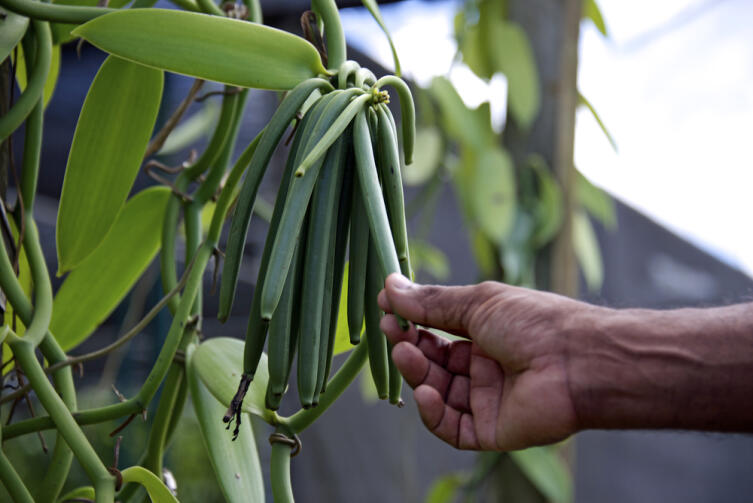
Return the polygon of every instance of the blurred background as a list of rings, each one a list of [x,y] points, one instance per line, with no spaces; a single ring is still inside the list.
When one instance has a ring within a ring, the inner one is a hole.
[[[748,150],[753,123],[753,4],[745,0],[648,1],[584,0],[380,1],[405,77],[415,92],[419,122],[416,162],[404,170],[412,256],[419,281],[460,285],[490,279],[555,291],[609,306],[662,308],[715,305],[749,300],[753,291],[753,237],[746,224],[753,211],[753,162]],[[405,409],[397,409],[375,400],[367,378],[362,378],[303,436],[304,452],[292,462],[294,490],[301,501],[428,502],[476,501],[635,502],[745,502],[753,500],[753,439],[744,436],[667,432],[584,432],[563,445],[507,454],[477,454],[452,450],[424,430],[407,389]],[[50,269],[55,270],[54,225],[63,173],[78,113],[92,79],[105,56],[97,49],[73,42],[62,45],[58,85],[46,111],[45,140],[37,215]],[[112,384],[126,394],[144,380],[170,321],[165,312],[125,350],[88,365],[81,382],[89,387],[83,402],[113,401]],[[185,408],[186,419],[170,450],[167,466],[176,474],[181,501],[220,501],[189,406]],[[351,57],[379,75],[396,71],[389,42],[369,13],[355,0],[339,2]],[[244,259],[239,296],[251,298],[269,214],[286,151],[281,149],[263,186]],[[161,297],[156,263],[110,320],[74,354],[103,346]],[[196,102],[160,156],[170,166],[184,161],[190,148],[201,149],[220,108],[218,99]],[[249,99],[238,149],[242,150],[267,121],[280,99],[277,93],[254,91]],[[263,0],[265,22],[300,34],[299,15],[309,7],[305,0]],[[243,302],[225,326],[214,321],[217,305],[206,278],[204,335],[243,337],[246,321]],[[28,476],[45,458],[37,436],[11,440],[8,456],[26,460]],[[160,122],[166,120],[191,87],[192,79],[168,74]],[[136,421],[126,431],[121,463],[136,462],[145,440],[144,425]],[[86,429],[101,440],[99,449],[107,460],[113,443],[106,435],[116,423]],[[268,466],[268,428],[261,422],[256,428],[263,466]],[[155,182],[141,173],[136,190]],[[21,150],[22,135],[15,136],[15,153]],[[16,419],[29,414],[19,406]]]

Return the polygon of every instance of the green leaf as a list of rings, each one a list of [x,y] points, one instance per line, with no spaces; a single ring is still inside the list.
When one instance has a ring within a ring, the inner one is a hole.
[[[178,503],[177,499],[157,476],[149,470],[139,466],[133,466],[121,471],[123,483],[133,482],[142,485],[146,490],[150,499],[154,503]]]
[[[28,18],[12,12],[8,12],[4,18],[0,18],[0,62],[3,62],[11,53],[16,46],[21,49],[19,44],[27,29],[29,22]]]
[[[598,241],[591,222],[585,212],[581,211],[577,211],[573,216],[573,243],[575,254],[582,271],[586,284],[591,291],[596,291],[600,289],[603,283],[604,274],[602,257]]]
[[[73,500],[79,500],[77,501],[86,500],[95,500],[95,492],[93,486],[86,486],[74,489],[57,499],[58,503],[64,503]]]
[[[97,249],[82,262],[64,281],[54,298],[51,330],[65,351],[72,348],[87,338],[121,301],[150,263],[159,249],[161,240],[161,226],[166,206],[171,194],[166,186],[147,188],[129,200],[117,218],[112,230]]]
[[[157,153],[159,155],[167,155],[176,153],[192,144],[202,138],[209,135],[217,121],[221,106],[215,101],[211,100],[207,100],[201,109],[179,124],[169,135],[161,148]]]
[[[461,487],[466,477],[458,473],[451,473],[440,477],[435,480],[430,487],[426,495],[425,503],[451,503],[457,500],[458,491]]]
[[[570,503],[573,498],[572,480],[568,469],[565,463],[558,454],[555,447],[546,446],[544,447],[536,447],[518,451],[512,451],[508,454],[526,476],[548,501],[552,503]]]
[[[488,117],[488,103],[483,104],[476,110],[469,109],[448,79],[441,77],[436,77],[431,81],[430,93],[438,103],[441,111],[441,120],[444,131],[456,141],[469,148],[481,150],[490,145],[495,143],[496,136],[491,127],[491,123]]]
[[[243,362],[244,344],[242,340],[225,337],[211,338],[200,345],[195,351],[192,357],[196,372],[212,394],[227,408],[236,392],[243,370]],[[263,353],[253,380],[243,402],[242,411],[262,417],[266,421],[271,423],[273,419],[273,412],[265,408],[265,396],[268,379],[267,355]]]
[[[617,224],[616,208],[612,197],[603,190],[595,186],[584,176],[577,170],[576,175],[575,187],[576,197],[581,206],[593,217],[600,221],[607,229],[614,229]]]
[[[74,268],[96,249],[109,231],[125,201],[138,172],[156,120],[161,98],[163,82],[162,72],[114,57],[108,57],[97,74],[90,88],[80,114],[70,151],[63,184],[56,229],[58,261],[58,275]]]
[[[219,485],[226,501],[233,503],[263,503],[265,499],[262,472],[250,416],[244,414],[238,437],[234,442],[222,419],[227,408],[213,396],[200,379],[194,365],[193,354],[195,350],[193,345],[188,351],[187,360],[187,376],[193,404],[199,423],[202,438]]]
[[[326,73],[316,49],[304,39],[283,31],[255,23],[215,16],[180,11],[148,8],[119,11],[98,17],[77,28],[72,32],[108,53],[149,66],[177,73],[237,86],[281,90],[290,89],[305,79]]]
[[[470,200],[476,221],[484,234],[494,243],[501,244],[512,229],[515,217],[516,199],[516,186],[513,163],[508,153],[500,147],[495,146],[486,149],[480,154],[473,177],[471,192],[473,196]]]
[[[537,176],[538,182],[538,192],[536,200],[536,229],[532,241],[534,246],[538,248],[542,247],[551,241],[556,235],[562,226],[564,205],[562,192],[558,183],[547,166],[543,157],[537,155],[529,157],[528,166],[533,169]]]
[[[347,321],[347,298],[349,271],[349,263],[346,263],[343,276],[342,288],[338,310],[338,315],[333,354],[337,355],[351,350],[355,347],[350,343],[350,336]]]
[[[450,271],[450,266],[446,255],[438,248],[425,241],[413,239],[410,244],[410,261],[415,273],[423,270],[438,280],[445,280],[449,277]]]
[[[404,183],[409,186],[421,185],[428,181],[435,173],[437,169],[443,161],[444,153],[444,143],[442,139],[442,135],[436,127],[431,126],[429,127],[419,127],[416,134],[414,150],[422,154],[414,157],[414,162],[404,167],[402,171],[402,175]]]
[[[374,0],[362,0],[362,3],[367,9],[380,27],[387,38],[392,54],[395,67],[395,75],[400,76],[401,74],[401,68],[397,52],[390,34],[382,17],[377,2]]]
[[[591,103],[579,92],[578,95],[579,105],[584,106],[588,109],[596,121],[602,131],[607,138],[615,152],[619,151],[618,150],[617,145],[613,137],[601,119],[599,115]]]
[[[538,72],[534,55],[526,34],[520,26],[511,22],[498,20],[490,27],[488,43],[494,50],[490,53],[494,63],[495,70],[503,73],[507,79],[508,85],[508,107],[514,119],[523,130],[528,130],[539,113],[540,107],[540,88]]]
[[[59,45],[54,45],[52,49],[50,69],[43,90],[43,103],[46,108],[54,92],[56,86],[60,68],[61,49]],[[23,55],[22,45],[18,45],[18,58],[16,66],[16,79],[20,90],[22,91],[26,88],[27,82],[25,59]]]
[[[503,281],[511,284],[534,288],[534,273],[533,269],[534,253],[532,246],[532,241],[535,225],[534,217],[524,210],[517,208],[513,226],[509,234],[505,239],[501,251],[501,256],[504,274]]]
[[[591,20],[604,37],[610,37],[600,9],[595,0],[584,0],[583,7],[583,17]]]

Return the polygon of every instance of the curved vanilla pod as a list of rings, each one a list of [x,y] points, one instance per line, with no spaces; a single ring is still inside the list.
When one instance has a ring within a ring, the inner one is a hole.
[[[384,106],[380,105],[377,110],[378,122],[378,139],[381,153],[378,165],[387,212],[402,274],[408,278],[412,277],[410,264],[408,242],[399,154],[397,142],[389,115],[389,110]]]
[[[237,280],[248,230],[258,189],[270,159],[283,134],[298,111],[308,97],[316,90],[331,90],[332,86],[325,79],[313,78],[303,82],[290,91],[268,123],[251,160],[247,175],[242,186],[231,222],[221,279],[218,318],[223,322],[227,320],[231,310],[237,285]]]
[[[327,294],[325,288],[331,247],[334,243],[332,239],[336,220],[335,212],[339,194],[339,182],[342,178],[343,156],[343,139],[339,139],[326,154],[311,202],[303,277],[302,301],[300,306],[302,331],[299,338],[298,353],[298,390],[301,403],[304,408],[316,405],[318,392],[321,387],[318,376],[323,375],[326,364],[326,335],[322,333],[324,299]]]
[[[391,86],[397,91],[400,102],[401,118],[403,142],[403,147],[406,165],[413,163],[413,154],[415,142],[416,129],[415,122],[415,109],[413,99],[408,85],[400,78],[393,75],[389,75],[381,78],[374,84],[374,88],[379,89],[384,86]]]
[[[375,242],[378,238],[371,234],[367,264],[367,272],[365,298],[365,336],[369,354],[369,361],[372,377],[380,399],[386,399],[389,394],[389,380],[387,345],[387,341],[379,326],[381,314],[376,298],[383,285],[383,276],[376,252]]]
[[[280,222],[280,226],[286,232],[277,233],[274,237],[269,263],[262,292],[261,307],[261,314],[263,319],[267,320],[271,319],[280,297],[284,281],[288,273],[294,250],[294,241],[297,237],[324,160],[320,157],[305,176],[293,178],[288,189]],[[326,96],[332,96],[331,100],[326,106],[315,126],[312,134],[306,137],[309,145],[316,143],[321,138],[329,134],[332,123],[338,121],[343,109],[348,109],[350,99],[357,90],[353,89],[345,91],[336,90]],[[311,152],[307,146],[306,151]]]
[[[246,332],[246,339],[244,349],[244,374],[252,379],[258,365],[264,346],[269,321],[261,317],[261,300],[264,281],[270,258],[273,240],[278,231],[288,190],[296,165],[295,161],[305,144],[307,136],[331,97],[331,92],[319,99],[309,110],[303,118],[297,129],[296,135],[288,157],[278,192],[272,217],[259,268],[259,272],[253,294]]]

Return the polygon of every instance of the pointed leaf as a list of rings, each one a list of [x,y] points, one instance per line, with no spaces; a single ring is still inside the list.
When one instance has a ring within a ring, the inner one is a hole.
[[[590,112],[594,118],[604,134],[607,138],[615,152],[619,151],[618,150],[617,145],[614,138],[604,124],[599,115],[591,103],[580,93],[578,93],[579,105],[585,106]]]
[[[46,107],[54,92],[56,86],[60,68],[61,50],[60,45],[53,45],[52,50],[50,68],[44,87],[43,94],[43,102]],[[22,46],[18,45],[18,58],[16,66],[16,79],[20,90],[23,91],[26,87],[27,83],[25,61]]]
[[[178,503],[178,501],[163,482],[152,472],[140,466],[133,466],[121,471],[123,483],[133,482],[142,485],[146,490],[150,499],[154,503]]]
[[[510,452],[508,454],[521,470],[547,500],[553,503],[570,503],[573,498],[572,480],[568,469],[564,461],[558,454],[555,447],[545,446]]]
[[[225,407],[229,406],[236,392],[243,370],[243,362],[244,344],[242,340],[225,337],[211,338],[200,345],[195,351],[192,357],[196,372],[209,390]],[[262,417],[266,422],[272,422],[273,412],[265,408],[265,396],[268,379],[268,370],[266,354],[262,353],[262,357],[244,400],[242,411]]]
[[[57,23],[50,23],[54,44],[63,44],[75,39],[76,37],[71,34],[71,31],[77,27],[77,24]],[[103,4],[103,0],[54,0],[50,3],[62,5],[89,7],[95,7]],[[126,5],[132,0],[107,0],[106,6],[110,8],[117,9]]]
[[[477,162],[472,184],[472,191],[473,196],[470,201],[473,209],[476,221],[484,234],[494,243],[501,244],[512,229],[515,217],[516,199],[516,187],[513,164],[512,160],[508,153],[499,147],[491,147],[482,152]]]
[[[82,262],[64,281],[54,298],[51,330],[64,350],[68,350],[86,339],[122,300],[156,255],[161,241],[161,225],[167,203],[171,194],[166,186],[147,188],[129,200],[117,218],[112,230],[97,249]]]
[[[576,197],[581,206],[593,217],[600,221],[607,229],[614,229],[617,224],[617,219],[615,205],[614,201],[611,196],[601,189],[592,184],[589,180],[578,171],[576,171],[576,182],[575,187]]]
[[[492,49],[491,54],[496,70],[502,72],[508,80],[508,107],[513,117],[522,129],[528,130],[540,111],[540,89],[538,72],[534,55],[526,34],[520,26],[511,22],[499,20],[490,26],[489,43]]]
[[[441,113],[442,126],[445,132],[454,140],[470,148],[481,149],[495,142],[495,136],[491,127],[491,123],[488,119],[488,103],[483,104],[476,110],[469,109],[448,79],[441,77],[436,77],[431,82],[430,91],[434,99],[438,102]]]
[[[414,156],[414,162],[404,167],[402,173],[404,183],[409,186],[422,185],[432,177],[443,160],[444,148],[442,137],[440,132],[434,127],[419,127],[416,134],[414,150],[422,154],[418,156]]]
[[[227,408],[213,396],[200,379],[193,363],[193,349],[189,349],[187,360],[187,376],[194,408],[200,427],[201,435],[216,477],[226,501],[233,503],[263,503],[265,499],[261,466],[250,417],[245,413],[238,437],[234,442],[222,419]]]
[[[585,212],[581,211],[577,211],[573,216],[573,243],[575,254],[589,290],[596,291],[600,289],[603,283],[604,274],[602,257],[598,241],[591,222]]]
[[[546,161],[539,155],[529,157],[529,165],[537,175],[538,181],[538,192],[536,204],[536,229],[532,240],[534,247],[541,247],[550,242],[561,228],[563,220],[563,195],[558,183],[546,165]]]
[[[237,86],[281,90],[290,89],[305,79],[326,73],[316,49],[304,39],[284,31],[253,23],[215,16],[180,11],[148,8],[114,12],[96,18],[77,28],[72,32],[108,53],[149,66],[177,73]]]
[[[63,503],[68,502],[74,500],[95,500],[95,492],[93,486],[86,486],[74,489],[64,495],[58,499],[58,503]]]
[[[456,500],[459,490],[467,478],[461,474],[457,473],[451,473],[437,478],[432,484],[429,489],[424,503],[452,503]]]
[[[584,0],[583,9],[583,17],[591,20],[604,37],[610,37],[600,9],[595,0]]]
[[[450,271],[450,266],[447,257],[443,251],[427,242],[422,240],[412,239],[410,245],[410,261],[415,272],[423,270],[438,280],[445,280],[449,277]]]
[[[162,72],[114,57],[108,57],[97,74],[90,88],[80,114],[68,160],[58,213],[56,231],[59,275],[74,268],[96,249],[110,229],[123,205],[138,172],[155,123],[161,99],[163,80]]]
[[[217,121],[221,107],[216,101],[206,100],[201,109],[180,123],[170,134],[156,155],[168,155],[176,153],[189,146],[200,139],[209,135],[214,130],[213,126]]]
[[[380,12],[377,2],[374,0],[362,0],[362,3],[367,9],[380,27],[387,38],[392,54],[395,67],[395,75],[400,76],[401,74],[401,68],[398,56],[393,41]]]
[[[20,47],[19,43],[26,32],[29,22],[28,18],[12,12],[8,12],[4,18],[0,18],[0,62],[3,62],[11,53],[16,46]]]

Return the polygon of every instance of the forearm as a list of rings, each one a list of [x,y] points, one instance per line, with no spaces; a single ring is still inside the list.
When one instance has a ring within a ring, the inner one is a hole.
[[[579,425],[582,429],[596,428],[607,429],[661,428],[737,432],[753,432],[753,304],[743,304],[729,307],[664,311],[590,308],[574,316],[573,327],[569,332],[568,378]]]

